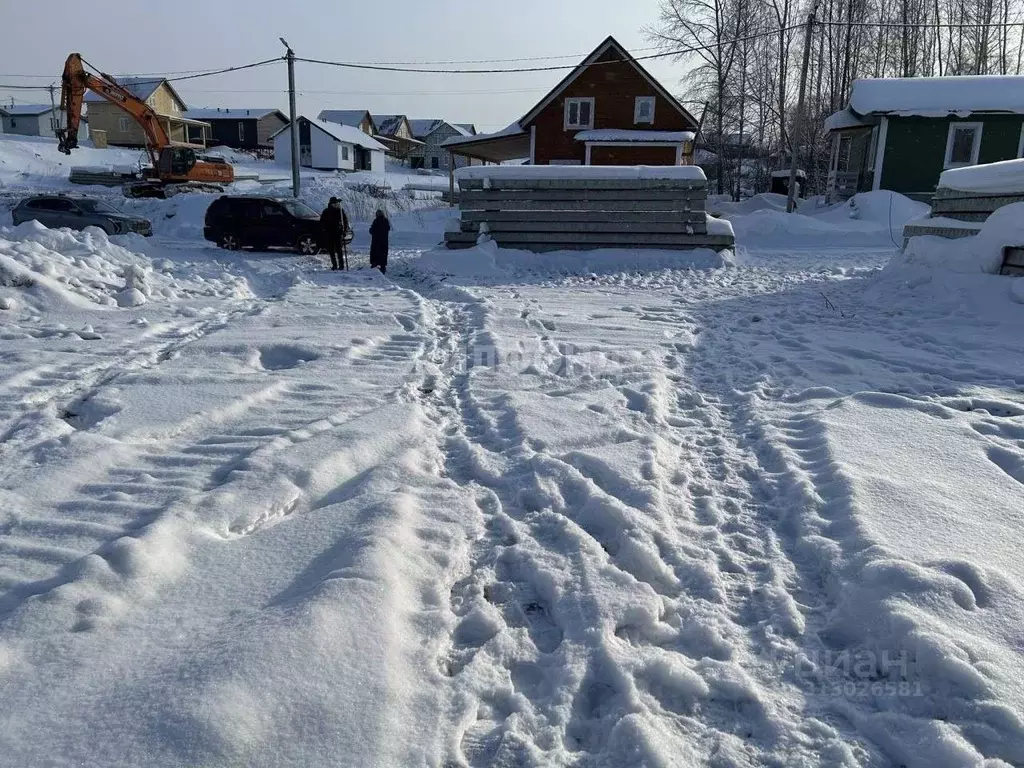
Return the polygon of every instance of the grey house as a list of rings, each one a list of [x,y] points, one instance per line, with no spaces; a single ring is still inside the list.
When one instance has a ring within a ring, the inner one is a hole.
[[[1024,154],[1024,76],[955,76],[930,78],[859,79],[854,82],[848,107],[826,119],[825,129],[833,138],[826,196],[830,201],[844,200],[857,193],[880,189],[898,192],[926,203],[932,198],[943,170],[1018,158]]]
[[[9,105],[0,107],[0,122],[2,122],[2,133],[18,135],[54,137],[55,135],[51,121],[54,114],[53,106],[47,105]],[[58,125],[62,127],[64,122],[62,110],[57,110],[58,120]]]
[[[454,124],[438,119],[418,119],[409,121],[414,138],[422,142],[422,146],[417,147],[408,154],[410,168],[422,168],[448,171],[451,155],[442,145],[450,138],[458,136],[467,137],[477,134],[475,128],[472,124]],[[461,168],[471,164],[478,165],[481,161],[473,160],[460,156],[455,156],[455,168]]]

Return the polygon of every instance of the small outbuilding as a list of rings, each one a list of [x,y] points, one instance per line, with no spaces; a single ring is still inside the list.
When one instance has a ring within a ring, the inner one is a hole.
[[[297,118],[299,137],[299,166],[327,170],[384,172],[386,147],[356,127],[303,117]],[[291,126],[287,125],[272,136],[276,164],[287,166],[291,164]]]
[[[882,189],[894,191],[925,202],[932,198],[944,170],[1019,158],[1024,150],[1024,76],[956,76],[952,77],[856,79],[847,108],[828,117],[824,127],[833,140],[826,195],[831,200],[843,200],[859,192]]]
[[[63,111],[59,110],[55,111],[51,105],[17,105],[0,106],[0,133],[19,135],[51,137],[55,137],[53,116],[57,115],[57,127],[62,127],[65,123]]]

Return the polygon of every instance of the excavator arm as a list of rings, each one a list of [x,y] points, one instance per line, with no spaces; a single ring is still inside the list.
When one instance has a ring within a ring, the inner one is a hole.
[[[72,53],[67,58],[62,76],[61,106],[66,116],[66,127],[58,130],[59,150],[67,155],[78,146],[78,136],[85,93],[89,89],[129,114],[140,125],[146,136],[146,145],[154,166],[158,165],[158,158],[162,150],[172,143],[154,110],[144,101],[116,83],[114,79],[103,72],[101,77],[96,77],[85,70],[80,54]]]

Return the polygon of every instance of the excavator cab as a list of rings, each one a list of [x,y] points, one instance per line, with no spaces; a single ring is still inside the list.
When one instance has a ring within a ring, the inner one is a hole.
[[[166,179],[186,179],[196,164],[197,158],[193,149],[186,147],[165,147],[160,152],[158,160],[158,177]]]

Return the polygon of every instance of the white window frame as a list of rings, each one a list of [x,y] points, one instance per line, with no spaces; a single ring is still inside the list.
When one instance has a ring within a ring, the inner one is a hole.
[[[120,116],[118,119],[118,128],[120,132],[125,133],[131,131],[132,118],[125,116]]]
[[[943,168],[947,169],[977,165],[979,156],[984,124],[980,122],[951,122],[949,126]],[[953,147],[955,133],[959,130],[968,130],[975,129],[970,162],[964,163],[951,163],[951,155]]]
[[[595,118],[595,97],[574,97],[565,99],[564,108],[564,130],[586,130],[593,129]],[[590,118],[588,124],[583,124],[579,122],[579,108],[577,105],[577,121],[574,123],[570,122],[570,109],[572,104],[580,104],[585,102],[589,103],[590,111]]]
[[[653,125],[655,121],[655,114],[656,98],[652,96],[641,96],[635,98],[634,115],[634,124],[649,124]],[[648,120],[641,120],[641,107],[645,104],[650,104],[650,116]]]
[[[341,148],[341,155],[343,161],[349,161],[350,157],[350,152],[348,144],[343,144]]]
[[[1024,123],[1022,123],[1017,153],[1017,158],[1024,158]]]

